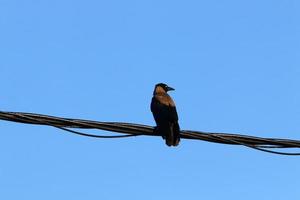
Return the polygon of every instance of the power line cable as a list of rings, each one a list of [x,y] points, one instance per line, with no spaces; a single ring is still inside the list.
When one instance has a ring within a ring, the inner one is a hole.
[[[153,136],[162,136],[155,132],[155,128],[151,126],[139,124],[116,122],[103,122],[87,120],[64,118],[32,113],[16,112],[8,112],[0,111],[0,119],[3,120],[22,123],[51,126],[59,129],[83,136],[98,138],[116,138],[133,137],[142,135]],[[198,131],[182,130],[180,133],[180,137],[184,139],[191,139],[224,144],[236,145],[240,145],[261,151],[283,155],[300,155],[300,153],[288,152],[282,152],[271,150],[269,149],[292,148],[300,148],[300,141],[298,140],[271,138],[264,138],[245,135],[238,134],[206,132]],[[89,134],[73,130],[71,130],[72,128],[83,129],[96,129],[114,132],[123,134],[125,135],[103,135]]]

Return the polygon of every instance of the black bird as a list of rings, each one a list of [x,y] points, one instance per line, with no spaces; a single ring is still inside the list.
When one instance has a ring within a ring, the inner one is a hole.
[[[174,89],[163,83],[158,83],[160,84],[155,85],[153,96],[151,104],[151,113],[152,111],[157,127],[156,125],[155,131],[160,134],[162,135],[162,136],[165,140],[167,145],[170,146],[176,146],[179,144],[180,138],[180,128],[178,122],[178,117],[175,104],[173,100],[167,93],[169,91],[174,90]]]

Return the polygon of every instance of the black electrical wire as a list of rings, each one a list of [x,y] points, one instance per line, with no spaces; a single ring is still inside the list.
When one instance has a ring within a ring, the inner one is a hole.
[[[3,120],[22,123],[51,126],[59,129],[83,136],[98,138],[116,138],[133,137],[142,135],[153,136],[162,136],[155,133],[154,127],[145,125],[129,123],[115,122],[103,122],[87,120],[64,118],[45,115],[31,113],[15,112],[6,112],[0,111],[0,119]],[[300,141],[298,140],[271,138],[264,138],[245,135],[238,134],[220,133],[182,130],[180,137],[184,139],[191,139],[224,144],[241,145],[261,151],[283,155],[300,155],[300,153],[286,152],[282,152],[271,150],[269,149],[290,148],[300,148]],[[89,134],[73,130],[70,128],[85,129],[96,129],[120,133],[125,135],[103,135]]]

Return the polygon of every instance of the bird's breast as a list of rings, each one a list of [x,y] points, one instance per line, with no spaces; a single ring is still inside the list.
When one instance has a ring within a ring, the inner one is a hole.
[[[175,107],[175,104],[172,98],[167,94],[156,94],[154,97],[158,102],[164,105],[169,106]]]

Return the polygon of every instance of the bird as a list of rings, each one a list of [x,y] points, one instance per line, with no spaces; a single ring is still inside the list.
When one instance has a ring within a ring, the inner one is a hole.
[[[170,91],[175,90],[174,88],[170,87],[166,84],[162,83],[159,83],[155,85],[155,86],[151,103],[151,111],[155,120],[157,126],[155,127],[154,131],[162,136],[167,146],[178,146],[178,145],[180,141],[180,127],[178,123],[178,116],[175,104],[173,100],[168,94],[167,92]]]

